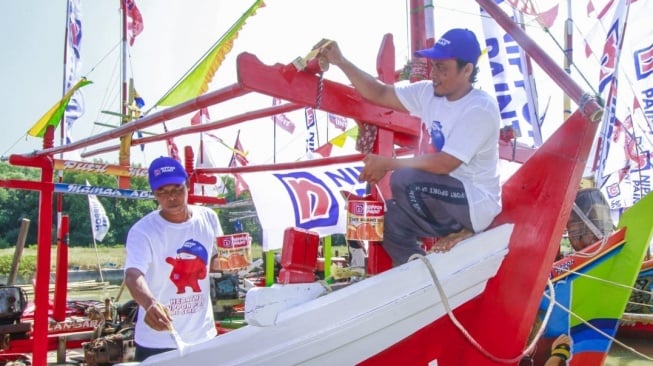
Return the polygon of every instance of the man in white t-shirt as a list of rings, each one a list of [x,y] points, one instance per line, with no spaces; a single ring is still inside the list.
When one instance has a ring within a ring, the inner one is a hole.
[[[133,298],[140,306],[135,330],[136,360],[140,362],[150,356],[177,348],[177,342],[171,332],[176,331],[183,344],[193,344],[208,340],[217,335],[210,295],[209,260],[216,252],[216,237],[223,234],[216,213],[209,208],[188,205],[188,175],[178,161],[168,157],[159,157],[149,165],[149,184],[160,208],[142,218],[130,228],[126,242],[125,283]]]
[[[498,161],[499,157],[498,144],[500,125],[500,114],[496,100],[485,92],[473,87],[478,71],[477,63],[482,51],[474,33],[466,29],[452,29],[444,34],[431,48],[417,51],[416,55],[430,60],[430,80],[396,85],[385,84],[356,66],[344,57],[334,41],[321,46],[319,55],[340,68],[363,97],[377,104],[421,117],[424,143],[420,143],[419,152],[415,157],[398,159],[369,153],[364,159],[365,166],[360,175],[361,180],[374,185],[389,172],[393,172],[390,179],[392,199],[388,200],[384,223],[383,247],[391,257],[395,266],[404,263],[415,253],[426,254],[417,242],[422,238],[439,237],[433,250],[441,252],[448,251],[460,241],[487,228],[501,209]]]

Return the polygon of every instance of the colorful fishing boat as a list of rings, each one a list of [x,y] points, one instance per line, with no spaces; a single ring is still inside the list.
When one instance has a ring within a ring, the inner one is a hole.
[[[573,340],[573,355],[570,365],[599,365],[603,364],[617,331],[631,294],[631,290],[640,272],[639,268],[647,252],[652,235],[653,224],[645,215],[653,209],[653,195],[647,195],[622,216],[617,232],[599,241],[554,263],[550,276],[553,283],[553,292],[546,290],[542,308],[547,308],[551,297],[555,303],[549,322],[546,326],[545,340],[539,349],[546,351],[552,340],[560,334],[570,334]],[[534,357],[537,365],[543,361],[545,354]]]
[[[650,337],[653,332],[653,259],[648,259],[642,265],[634,285],[633,291],[630,296],[625,312],[620,321],[618,336],[628,338]]]
[[[502,195],[503,210],[488,230],[461,243],[449,253],[430,255],[391,269],[379,243],[370,243],[368,271],[373,276],[337,291],[328,292],[321,283],[289,284],[251,291],[246,308],[249,324],[205,343],[149,358],[144,364],[212,364],[218,356],[222,363],[232,365],[267,365],[343,363],[365,365],[409,364],[414,365],[495,365],[517,363],[521,358],[539,308],[543,292],[588,158],[602,110],[598,102],[586,94],[491,0],[477,0],[479,4],[542,66],[580,108],[504,183]],[[41,195],[41,222],[48,230],[39,229],[39,243],[51,243],[53,173],[52,156],[126,135],[197,110],[254,92],[284,99],[292,103],[221,120],[222,125],[238,123],[248,118],[265,117],[303,106],[313,106],[379,128],[374,153],[389,155],[395,153],[395,145],[413,149],[419,133],[418,122],[406,115],[372,105],[359,96],[351,87],[328,80],[313,63],[300,70],[293,65],[264,65],[253,54],[243,53],[237,58],[238,82],[228,87],[208,93],[172,108],[125,124],[111,131],[59,147],[52,147],[52,129],[47,132],[43,150],[10,158],[11,164],[42,169],[42,183],[3,181],[5,187],[37,190]],[[239,173],[256,170],[294,168],[358,161],[362,156],[355,156],[283,165],[221,169],[209,168],[194,169],[187,159],[187,170],[196,174]],[[381,46],[377,66],[380,80],[393,82],[395,73],[392,38],[387,36]],[[608,243],[637,242],[651,235],[640,221],[634,219],[623,223],[626,227],[610,236]],[[47,312],[37,306],[33,339],[36,354],[42,362],[47,336]],[[49,269],[49,254],[39,252],[39,265]],[[37,288],[48,283],[47,273],[38,272]],[[193,126],[192,132],[209,131],[215,125]],[[579,344],[590,338],[578,330]],[[43,304],[47,296],[37,295],[35,302]],[[614,249],[614,257],[620,257],[627,251]],[[643,206],[651,208],[649,196]],[[607,317],[617,315],[616,307]]]
[[[415,365],[437,364],[452,365],[491,365],[519,361],[534,320],[545,283],[558,248],[582,172],[586,162],[600,115],[600,108],[560,71],[551,75],[582,108],[571,116],[550,139],[535,152],[503,186],[503,211],[486,234],[491,235],[512,225],[507,252],[496,274],[485,283],[476,281],[483,290],[468,297],[454,300],[451,312],[444,311],[444,303],[451,295],[446,292],[447,281],[443,295],[436,295],[437,275],[430,279],[425,269],[441,263],[430,255],[429,265],[417,261],[384,271],[351,287],[302,303],[301,307],[282,309],[272,317],[273,321],[243,327],[207,343],[186,349],[183,361],[200,363],[207,362],[219,354],[230,364],[288,364],[279,353],[291,358],[291,363],[318,364],[346,357],[349,364],[372,365],[403,363]],[[266,66],[249,54],[241,54],[238,59],[239,87],[272,95],[297,103],[311,105],[316,99],[316,95],[305,91],[318,90],[317,83],[323,83],[320,108],[375,124],[391,143],[398,132],[417,137],[417,131],[404,128],[399,132],[388,116],[395,116],[361,100],[351,88],[301,72],[297,74],[282,65]],[[491,2],[478,2],[528,50],[536,61],[547,63],[551,61]],[[308,320],[318,320],[345,302],[342,293],[352,296],[362,289],[367,296],[353,298],[342,318],[310,326]],[[171,352],[147,360],[144,364],[178,364],[179,353]],[[418,301],[425,293],[436,298],[422,307],[394,308],[393,303]],[[267,339],[246,352],[235,348],[246,339]],[[378,60],[388,63],[387,50],[392,47],[391,40],[385,39]],[[506,237],[494,237],[475,250],[498,246]],[[395,297],[396,287],[410,287],[405,296]],[[380,144],[378,153],[391,153],[393,146]],[[374,252],[381,249],[373,244],[369,259],[375,262]],[[379,64],[378,70],[393,70],[393,65]],[[343,343],[344,330],[356,334]],[[422,272],[416,279],[400,276],[405,273],[416,274]],[[451,255],[471,244],[466,243],[440,259]],[[403,278],[408,282],[384,281]]]

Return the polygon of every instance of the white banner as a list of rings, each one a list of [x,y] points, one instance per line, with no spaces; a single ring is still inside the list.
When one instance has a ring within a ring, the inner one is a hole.
[[[317,232],[321,237],[337,233],[344,234],[346,229],[346,202],[340,191],[350,192],[363,196],[365,192],[365,183],[359,183],[358,178],[363,167],[363,163],[351,163],[349,164],[337,164],[319,167],[268,172],[241,173],[249,187],[263,231],[263,250],[271,250],[280,249],[283,244],[283,232],[290,227],[296,227]]]
[[[110,223],[107,215],[104,208],[101,203],[95,195],[88,195],[90,217],[91,219],[91,226],[94,239],[101,242],[108,232],[110,227]]]
[[[601,133],[602,143],[599,147],[599,165],[596,172],[596,181],[607,199],[613,212],[613,217],[618,217],[622,211],[630,207],[651,191],[653,176],[653,70],[653,30],[650,26],[649,14],[653,11],[653,3],[649,1],[608,3],[600,12],[599,26],[592,30],[603,35],[602,39],[596,35],[591,39],[597,39],[597,44],[591,44],[593,50],[602,50],[600,60],[602,61],[599,79],[603,98],[607,101]]]
[[[511,126],[517,133],[518,141],[530,147],[539,147],[542,143],[542,139],[538,117],[535,88],[529,74],[524,52],[514,39],[508,34],[481,8],[483,30],[490,68],[492,75],[496,97],[499,105],[502,121],[502,126]],[[494,0],[498,3],[502,1]]]

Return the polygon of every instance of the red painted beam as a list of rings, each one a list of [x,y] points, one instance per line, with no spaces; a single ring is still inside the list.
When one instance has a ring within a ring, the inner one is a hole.
[[[294,69],[293,65],[287,66],[277,64],[270,66],[262,64],[254,54],[242,53],[237,57],[238,75],[239,83],[250,90],[280,98],[302,105],[315,106],[317,100],[319,79],[316,75]],[[354,88],[324,79],[320,101],[320,110],[321,110],[375,125],[415,139],[419,134],[419,120],[404,113],[375,105],[364,99]]]
[[[26,157],[45,155],[52,155],[69,151],[73,151],[112,139],[115,139],[127,134],[173,119],[206,107],[237,97],[247,94],[249,92],[237,84],[233,84],[224,88],[203,95],[174,107],[169,108],[153,114],[125,124],[110,131],[102,133],[62,146],[46,148],[45,149],[22,155]]]
[[[304,107],[296,104],[289,103],[285,104],[248,112],[212,122],[206,123],[199,125],[185,127],[153,136],[135,139],[132,139],[131,146],[136,146],[143,144],[161,141],[166,139],[184,135],[194,134],[207,131],[211,131],[235,125],[243,122],[261,118],[269,117],[274,115],[288,112],[303,108]],[[119,149],[121,145],[115,145],[81,153],[81,157],[87,157],[114,151]]]

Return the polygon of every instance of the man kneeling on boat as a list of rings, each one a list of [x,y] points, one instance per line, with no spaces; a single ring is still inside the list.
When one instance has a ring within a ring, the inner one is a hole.
[[[386,201],[387,209],[384,220],[383,247],[391,257],[394,265],[404,264],[414,253],[426,254],[417,242],[419,238],[438,237],[434,251],[447,252],[461,241],[487,228],[501,209],[498,160],[499,156],[498,146],[500,126],[500,115],[496,100],[486,92],[473,88],[478,72],[477,62],[481,54],[480,46],[473,32],[466,29],[452,29],[444,34],[432,48],[417,51],[416,56],[428,58],[431,80],[393,85],[385,84],[357,67],[344,57],[335,42],[321,42],[318,57],[322,57],[341,69],[362,96],[379,105],[420,117],[422,121],[422,136],[418,156],[398,159],[369,153],[363,160],[365,164],[359,179],[375,185],[389,172],[393,172],[390,179],[392,198]]]

